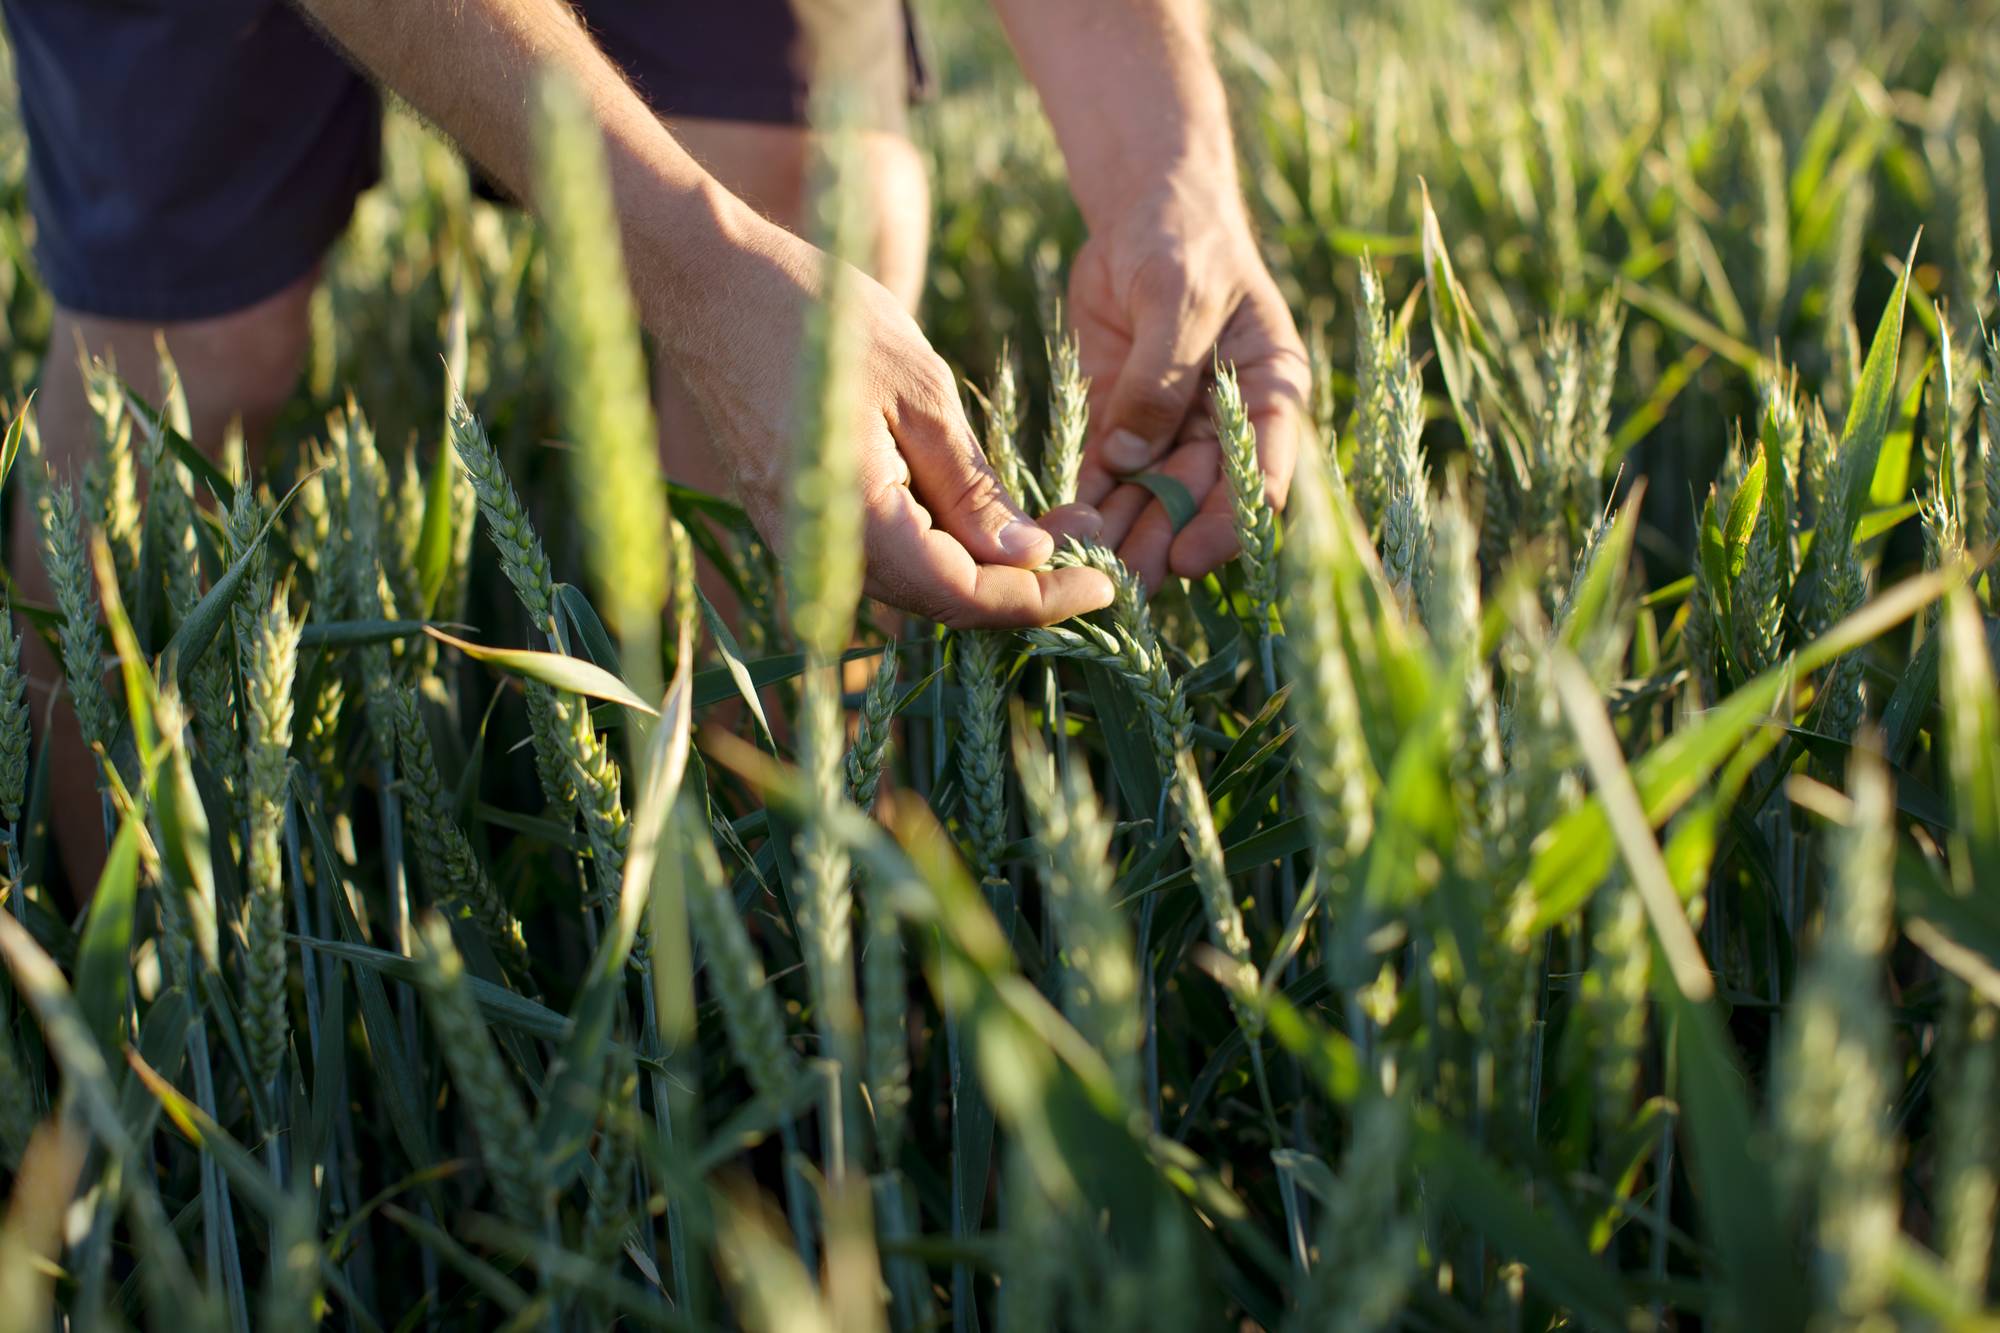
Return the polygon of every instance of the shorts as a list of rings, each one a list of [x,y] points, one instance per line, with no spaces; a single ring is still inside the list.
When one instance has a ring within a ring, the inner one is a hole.
[[[380,94],[284,0],[2,0],[28,142],[28,196],[36,224],[35,256],[42,280],[59,305],[80,313],[136,321],[173,322],[231,314],[276,293],[310,271],[346,227],[355,199],[379,177]],[[925,77],[905,0],[584,0],[577,8],[596,41],[660,116],[802,125],[808,94],[807,67],[837,66],[861,87],[869,116],[882,122],[923,90]],[[881,24],[853,21],[872,4],[889,8]],[[863,51],[842,35],[867,30],[876,36]]]

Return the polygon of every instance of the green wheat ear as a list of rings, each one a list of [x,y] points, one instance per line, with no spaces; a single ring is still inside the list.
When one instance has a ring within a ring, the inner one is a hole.
[[[1222,468],[1229,487],[1229,495],[1245,585],[1255,611],[1260,634],[1268,631],[1276,600],[1277,538],[1275,518],[1267,497],[1265,473],[1259,461],[1257,438],[1233,367],[1217,367],[1213,396],[1213,410],[1221,447]]]
[[[281,843],[289,778],[293,722],[293,691],[301,626],[290,616],[285,589],[277,589],[254,618],[247,646],[243,686],[248,737],[243,804],[248,816],[248,841],[245,854],[246,890],[243,911],[243,1022],[254,1074],[260,1084],[269,1088],[280,1073],[289,1027],[286,1004],[286,892]]]
[[[1627,1122],[1639,1084],[1647,1017],[1646,1007],[1652,956],[1648,927],[1639,893],[1625,882],[1600,892],[1592,904],[1591,962],[1581,984],[1582,1012],[1598,1045],[1592,1061],[1593,1087],[1599,1123],[1606,1128]]]
[[[540,538],[487,433],[462,396],[454,391],[450,400],[448,424],[450,442],[486,520],[488,535],[500,557],[501,567],[538,633],[551,634],[555,582]]]
[[[1968,529],[1972,544],[1980,548],[2000,541],[2000,334],[1992,334],[1985,342],[1985,373],[1978,383],[1982,429],[1976,432],[1978,447],[1977,462],[1966,467],[1968,498],[1976,489],[1980,503],[1973,506]]]
[[[0,1161],[11,1171],[19,1169],[23,1154],[39,1120],[27,1072],[24,1068],[13,1031],[0,1032]]]
[[[1046,346],[1051,375],[1048,436],[1044,448],[1039,486],[1048,508],[1075,502],[1088,426],[1088,394],[1091,382],[1081,372],[1080,345],[1074,330],[1067,330]]]
[[[622,256],[603,139],[579,91],[564,79],[551,75],[538,90],[538,196],[553,274],[546,291],[557,364],[556,383],[564,421],[573,437],[571,494],[594,581],[609,627],[622,637],[650,642],[668,593],[665,562],[667,513],[664,489],[658,483],[657,439],[636,312]]]
[[[31,744],[30,717],[26,699],[26,682],[21,663],[21,639],[15,627],[11,602],[0,597],[0,814],[11,828],[18,829],[23,812]]]
[[[1114,1083],[1130,1105],[1140,1105],[1139,1057],[1143,1026],[1139,1005],[1139,976],[1130,930],[1118,906],[1111,846],[1112,826],[1082,765],[1074,765],[1058,777],[1052,755],[1023,715],[1016,715],[1013,731],[1015,762],[1061,951],[1058,993],[1065,1013],[1090,1043],[1110,1061]]]
[[[450,399],[447,424],[451,445],[486,523],[487,533],[500,558],[502,569],[535,629],[555,651],[562,647],[557,631],[554,578],[543,544],[484,427],[455,388]],[[565,819],[577,809],[578,781],[571,764],[593,773],[602,769],[594,728],[587,739],[576,728],[571,708],[557,704],[553,691],[541,682],[527,681],[524,688],[537,776],[545,797]],[[593,785],[591,808],[603,814],[594,837],[616,837],[602,826],[612,816]],[[600,889],[607,871],[600,865]]]
[[[1315,442],[1319,445],[1324,456],[1337,472],[1338,466],[1337,398],[1335,389],[1332,356],[1325,325],[1317,318],[1309,324],[1307,336],[1308,364],[1311,378],[1310,413]]]
[[[874,1117],[879,1162],[886,1168],[896,1163],[911,1100],[907,969],[900,923],[887,894],[871,893],[865,898],[863,959],[863,1052],[864,1074]],[[857,879],[866,888],[866,876]]]
[[[1020,412],[1019,391],[1011,347],[1004,342],[986,393],[973,392],[985,409],[986,427],[984,445],[987,460],[1008,495],[1017,504],[1025,505],[1032,499],[1038,508],[1042,507],[1038,484],[1032,497],[1026,488],[1035,482],[1027,469],[1019,448]]]
[[[1824,931],[1793,999],[1780,1054],[1776,1115],[1786,1181],[1805,1206],[1815,1240],[1814,1278],[1820,1305],[1861,1321],[1887,1309],[1891,1277],[1889,1259],[1899,1227],[1899,1149],[1886,1116],[1892,1101],[1892,1030],[1880,989],[1881,958],[1893,926],[1888,893],[1895,856],[1894,800],[1888,771],[1868,747],[1857,745],[1848,783],[1853,799],[1848,825],[1837,832],[1829,861],[1833,884]]]
[[[55,591],[58,614],[58,636],[65,680],[86,744],[108,756],[117,732],[116,714],[99,672],[106,648],[99,623],[98,599],[89,572],[82,533],[72,490],[45,468],[34,498],[42,562]]]
[[[1372,260],[1365,253],[1358,269],[1360,296],[1354,314],[1357,346],[1356,397],[1353,413],[1354,460],[1349,476],[1354,500],[1371,529],[1377,525],[1388,500],[1391,464],[1388,454],[1392,425],[1389,385],[1401,348],[1393,338],[1383,290]]]
[[[864,695],[854,736],[845,759],[847,799],[863,811],[872,809],[891,743],[899,670],[899,651],[895,639],[886,642]]]
[[[340,563],[345,607],[359,620],[386,618],[391,612],[379,556],[382,494],[387,484],[370,425],[350,400],[345,411],[330,415],[328,425],[336,455],[343,532]],[[380,642],[363,645],[357,652],[363,689],[363,710],[378,766],[385,772],[393,769],[398,744],[394,712],[395,677],[390,649]]]
[[[1345,646],[1339,581],[1352,550],[1352,528],[1360,522],[1345,510],[1346,500],[1332,491],[1328,474],[1315,456],[1301,457],[1283,555],[1286,575],[1286,658],[1292,689],[1287,708],[1298,728],[1298,763],[1307,819],[1314,830],[1321,890],[1335,913],[1354,912],[1352,871],[1373,830],[1373,775],[1362,720],[1361,703]]]
[[[967,630],[953,635],[955,674],[963,694],[957,750],[965,799],[964,830],[974,871],[982,881],[999,876],[1006,839],[1007,810],[1003,737],[1009,634]]]
[[[510,912],[456,820],[437,771],[430,736],[422,718],[416,688],[399,685],[393,699],[400,767],[413,839],[431,893],[452,915],[471,920],[497,956],[516,976],[526,977],[531,967],[521,927]]]
[[[90,526],[102,529],[112,554],[120,592],[127,605],[135,605],[143,520],[138,495],[137,461],[132,439],[133,423],[123,387],[117,377],[115,364],[93,358],[83,369],[86,401],[91,409],[95,447],[84,467],[80,497],[81,512]]]
[[[544,1211],[545,1185],[541,1159],[528,1113],[473,997],[464,966],[444,919],[429,912],[418,921],[414,939],[418,981],[439,1047],[480,1147],[480,1153],[503,1209],[517,1224],[538,1225]]]

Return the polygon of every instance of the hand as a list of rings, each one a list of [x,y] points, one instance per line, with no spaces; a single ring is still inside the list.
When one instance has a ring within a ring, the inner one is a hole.
[[[1102,513],[1101,541],[1112,546],[1152,590],[1170,573],[1194,579],[1214,571],[1238,552],[1228,488],[1220,479],[1220,450],[1207,399],[1214,357],[1235,367],[1256,433],[1270,504],[1283,508],[1308,402],[1309,377],[1304,349],[1283,298],[1255,250],[1231,180],[1208,186],[1170,184],[1126,207],[1116,225],[1090,238],[1078,255],[1070,282],[1070,311],[1079,337],[1082,368],[1092,378],[1090,434],[1077,497]],[[1152,492],[1120,478],[1154,469],[1186,486],[1199,511],[1178,534]]]
[[[853,427],[866,529],[866,592],[882,602],[956,628],[1002,628],[1048,624],[1107,605],[1113,593],[1108,579],[1087,568],[1038,571],[1054,551],[1054,538],[1016,507],[989,467],[966,419],[951,372],[892,294],[858,270],[846,271],[853,317],[846,334],[861,343],[862,390]],[[745,238],[718,257],[712,289],[717,298],[694,313],[674,343],[675,363],[703,415],[740,498],[760,532],[780,550],[789,494],[794,417],[790,410],[803,317],[819,286],[822,257],[815,249],[773,225],[745,224]]]

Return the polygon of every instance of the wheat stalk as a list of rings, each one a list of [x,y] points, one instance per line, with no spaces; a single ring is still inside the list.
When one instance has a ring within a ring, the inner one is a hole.
[[[472,921],[504,964],[520,977],[529,975],[530,962],[521,927],[494,886],[455,817],[437,771],[431,740],[421,714],[417,689],[398,685],[392,698],[405,807],[422,871],[436,901],[452,916]]]

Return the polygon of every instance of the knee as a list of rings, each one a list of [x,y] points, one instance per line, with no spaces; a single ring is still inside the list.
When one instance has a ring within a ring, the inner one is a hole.
[[[218,316],[161,325],[59,311],[52,335],[50,373],[45,377],[56,398],[82,397],[76,353],[113,362],[133,390],[156,404],[166,388],[156,377],[157,340],[163,336],[188,402],[195,440],[206,449],[215,448],[232,422],[240,422],[248,439],[261,439],[293,392],[309,346],[309,306],[315,275],[309,274],[277,293],[243,309]],[[53,401],[47,410],[61,411]]]
[[[277,293],[244,310],[211,319],[188,322],[165,330],[167,344],[185,385],[196,441],[209,448],[218,442],[231,423],[240,421],[247,439],[262,440],[296,388],[310,345],[309,305],[317,274],[310,274]]]

